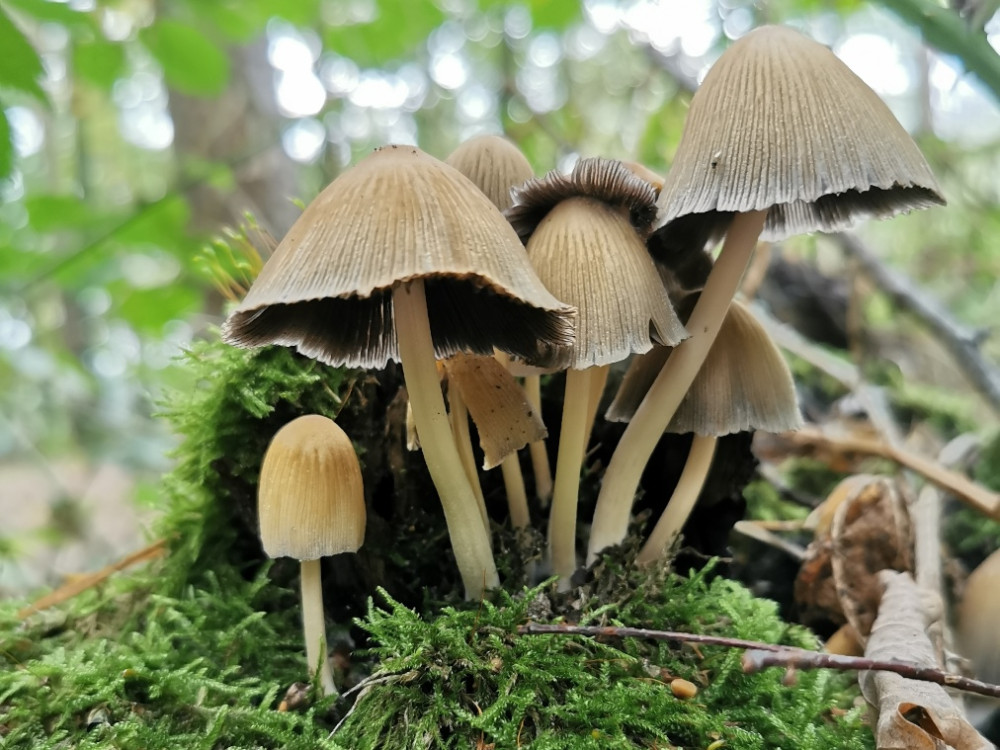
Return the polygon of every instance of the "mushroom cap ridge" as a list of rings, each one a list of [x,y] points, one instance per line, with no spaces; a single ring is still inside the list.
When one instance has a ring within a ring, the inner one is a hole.
[[[443,358],[458,351],[489,354],[496,348],[530,360],[545,347],[563,346],[572,341],[574,310],[553,297],[537,278],[514,231],[489,199],[458,171],[412,146],[390,146],[377,150],[333,181],[308,207],[285,236],[244,299],[223,325],[223,339],[232,344],[245,347],[277,344],[296,347],[302,354],[333,365],[379,368],[398,356],[392,312],[393,287],[418,278],[424,279],[436,355]]]
[[[703,245],[722,235],[735,212],[770,209],[762,238],[774,241],[800,232],[844,230],[866,217],[884,218],[902,212],[944,203],[935,178],[918,148],[878,95],[826,47],[788,27],[767,26],[754,30],[733,44],[714,64],[692,101],[681,142],[658,201],[657,227]]]

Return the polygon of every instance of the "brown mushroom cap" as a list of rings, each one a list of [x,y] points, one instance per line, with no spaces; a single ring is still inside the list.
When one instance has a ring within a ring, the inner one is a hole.
[[[638,176],[620,161],[601,158],[588,158],[579,160],[568,176],[554,171],[542,178],[530,180],[515,193],[514,205],[506,211],[506,216],[522,241],[526,243],[539,224],[552,209],[562,201],[574,197],[585,197],[599,200],[609,205],[627,209],[629,218],[635,231],[644,239],[648,233],[656,211],[656,192],[652,185]]]
[[[801,427],[801,420],[792,376],[777,346],[753,315],[740,303],[734,301],[714,343],[698,375],[667,428],[667,432],[718,436],[750,430],[760,430],[777,433]],[[633,360],[606,415],[610,421],[629,421],[670,354],[669,347],[657,347],[651,351]],[[690,295],[680,303],[682,316],[689,312],[697,295]]]
[[[630,354],[648,351],[656,341],[676,344],[687,335],[675,313],[644,243],[631,225],[625,209],[594,198],[577,196],[564,199],[546,214],[529,238],[527,250],[540,278],[555,295],[578,308],[577,331],[574,344],[553,351],[545,362],[556,367],[579,369],[610,364],[627,358]]]
[[[885,218],[901,212],[944,203],[934,176],[914,142],[877,95],[826,47],[788,27],[767,26],[754,30],[733,44],[714,64],[692,100],[679,149],[658,200],[657,225],[666,236],[662,243],[671,248],[678,243],[701,248],[723,235],[734,213],[770,209],[762,237],[771,241],[802,232],[843,230],[865,218]]]
[[[239,307],[223,325],[223,339],[234,345],[248,347],[275,344],[294,346],[305,355],[335,365],[378,368],[398,356],[392,311],[392,287],[409,280],[423,278],[436,356],[442,358],[459,351],[490,354],[495,347],[530,360],[543,345],[564,346],[572,341],[573,311],[550,294],[536,277],[517,237],[498,210],[474,184],[456,170],[411,146],[390,146],[379,149],[339,176],[310,204],[279,245]]]
[[[308,415],[297,418],[280,429],[271,441],[262,463],[258,491],[258,506],[261,538],[265,552],[271,557],[287,556],[304,561],[341,553],[357,551],[363,543],[366,523],[366,512],[361,471],[353,444],[341,428],[328,418],[318,415]]]
[[[534,172],[528,160],[516,146],[505,138],[494,135],[483,135],[466,140],[446,159],[446,163],[453,167],[471,180],[491,201],[501,211],[507,210],[513,203],[512,188],[521,185],[534,176]]]

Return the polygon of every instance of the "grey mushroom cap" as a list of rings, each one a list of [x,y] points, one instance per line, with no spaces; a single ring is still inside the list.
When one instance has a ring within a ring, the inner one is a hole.
[[[633,229],[644,239],[648,234],[656,212],[656,190],[650,183],[638,176],[621,161],[601,158],[588,158],[579,160],[568,176],[554,171],[543,177],[530,180],[515,192],[514,205],[504,213],[522,241],[526,243],[540,223],[556,205],[569,198],[578,197],[591,198],[613,206],[626,208]]]
[[[718,336],[698,375],[667,428],[666,432],[718,436],[752,430],[777,433],[800,428],[801,418],[792,375],[780,351],[766,331],[746,307],[735,300],[731,305]],[[620,387],[606,414],[608,421],[630,421],[646,393],[667,360],[672,349],[660,346],[632,360]],[[697,293],[686,296],[678,305],[683,318],[687,318],[697,298]]]
[[[534,177],[534,172],[528,160],[516,146],[505,138],[494,135],[482,135],[465,140],[445,161],[467,177],[503,212],[513,204],[513,189]]]
[[[867,218],[886,218],[902,212],[944,204],[937,182],[918,147],[877,95],[826,47],[787,27],[767,26],[754,30],[733,44],[717,61],[694,96],[677,153],[659,197],[656,223],[662,248],[704,247],[722,236],[735,213],[769,209],[762,239],[775,241],[798,233],[844,230]]]
[[[540,277],[553,293],[578,309],[576,340],[572,345],[553,349],[543,363],[561,369],[579,369],[610,364],[649,350],[656,343],[676,344],[687,337],[643,242],[629,221],[626,209],[594,198],[575,196],[560,201],[543,219],[528,241],[527,252]]]
[[[492,354],[494,348],[531,360],[542,350],[572,343],[575,311],[555,298],[539,281],[518,238],[500,212],[472,182],[455,169],[411,146],[390,146],[377,150],[333,181],[307,208],[278,246],[238,308],[229,317],[222,328],[223,339],[236,346],[253,347],[271,344],[294,346],[304,355],[338,366],[377,368],[399,358],[392,312],[392,289],[410,280],[423,279],[436,356],[441,359],[457,352]]]

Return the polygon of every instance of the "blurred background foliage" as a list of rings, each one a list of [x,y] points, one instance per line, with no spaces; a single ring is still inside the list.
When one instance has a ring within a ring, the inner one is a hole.
[[[155,504],[158,474],[168,466],[172,439],[153,416],[161,389],[186,383],[175,356],[195,338],[214,335],[226,302],[212,286],[203,247],[249,211],[277,237],[289,228],[301,205],[359,156],[384,142],[415,143],[440,158],[477,132],[506,132],[520,145],[540,173],[590,155],[638,159],[664,172],[680,136],[690,90],[728,42],[760,23],[791,23],[831,47],[879,92],[921,144],[940,179],[951,206],[861,229],[887,262],[906,271],[971,328],[989,330],[1000,317],[1000,207],[999,21],[996,0],[960,0],[947,7],[932,0],[758,0],[520,0],[0,0],[0,514],[0,590],[15,590],[112,557],[135,543],[143,505]],[[883,350],[888,366],[918,384],[968,389],[943,360],[928,369],[893,359],[892,348]],[[809,259],[836,276],[847,272],[837,248],[813,237],[782,246],[784,257]],[[869,327],[905,337],[889,305],[874,295],[864,309]],[[98,540],[81,551],[61,543],[77,536]],[[996,361],[1000,339],[986,339],[983,350]]]

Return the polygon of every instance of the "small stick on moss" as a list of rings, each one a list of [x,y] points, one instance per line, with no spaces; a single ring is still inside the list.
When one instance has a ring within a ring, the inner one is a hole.
[[[591,637],[638,638],[652,640],[691,643],[746,649],[742,663],[744,673],[753,673],[771,666],[805,669],[827,668],[845,671],[875,670],[893,672],[911,679],[931,682],[965,691],[993,697],[1000,697],[1000,686],[930,668],[922,667],[904,662],[835,655],[798,648],[734,638],[670,631],[625,627],[527,623],[518,627],[518,633],[523,635],[542,634],[579,635]]]
[[[933,668],[891,660],[882,660],[803,650],[790,649],[779,651],[748,649],[741,658],[744,673],[755,673],[770,667],[783,667],[787,669],[831,669],[841,671],[880,671],[893,672],[906,678],[930,682],[968,692],[993,697],[1000,697],[1000,686]]]

